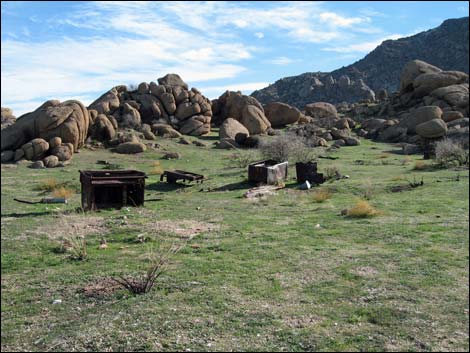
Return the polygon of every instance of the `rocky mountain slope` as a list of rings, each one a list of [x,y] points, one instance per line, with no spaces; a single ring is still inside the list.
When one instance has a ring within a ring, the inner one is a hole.
[[[370,99],[374,97],[374,93],[384,88],[390,92],[398,90],[401,70],[408,61],[418,59],[446,70],[455,70],[469,73],[469,16],[458,19],[450,19],[443,22],[439,27],[405,38],[385,41],[374,50],[362,59],[349,66],[341,68],[330,73],[313,72],[280,79],[273,84],[263,89],[253,92],[252,96],[264,104],[276,101],[287,103],[302,108],[309,103],[319,101],[324,101],[332,103],[353,102],[363,99]]]

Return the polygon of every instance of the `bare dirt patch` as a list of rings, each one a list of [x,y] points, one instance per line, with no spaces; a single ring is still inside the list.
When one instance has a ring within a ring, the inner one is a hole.
[[[61,214],[57,216],[57,220],[52,224],[46,224],[39,227],[33,232],[36,234],[47,235],[50,239],[55,240],[72,235],[80,237],[85,237],[91,234],[103,234],[108,232],[108,229],[105,224],[105,219],[102,217],[78,214],[66,215]]]
[[[363,267],[359,267],[354,270],[355,274],[365,277],[371,277],[377,274],[378,272],[375,268],[368,266],[361,266]]]
[[[89,283],[78,291],[87,297],[91,297],[98,298],[105,297],[111,295],[115,292],[122,289],[122,286],[111,278],[100,278],[102,279],[97,279]]]

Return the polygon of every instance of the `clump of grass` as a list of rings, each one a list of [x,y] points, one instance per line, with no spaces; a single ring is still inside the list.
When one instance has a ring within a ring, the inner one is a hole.
[[[428,168],[428,164],[423,161],[417,160],[419,161],[416,161],[414,166],[413,169],[414,170],[424,170]]]
[[[317,190],[316,190],[313,195],[313,197],[314,201],[320,203],[325,201],[331,198],[332,194],[332,193],[329,189],[325,188]]]
[[[396,176],[395,176],[390,179],[392,181],[400,181],[405,179],[404,176],[400,175]]]
[[[368,201],[364,200],[359,200],[352,208],[347,210],[347,217],[362,218],[371,217],[376,216],[380,214],[380,211],[379,211],[371,205],[370,205]]]
[[[74,191],[64,187],[62,186],[58,188],[53,190],[53,196],[57,198],[62,198],[69,199],[74,193]]]
[[[143,275],[126,278],[122,276],[112,279],[117,283],[126,289],[131,293],[135,295],[140,294],[144,294],[150,291],[155,285],[160,276],[167,271],[169,262],[171,257],[182,249],[184,247],[172,245],[165,253],[158,251],[150,251],[148,259],[149,263],[148,268]]]
[[[371,179],[369,178],[363,182],[361,186],[362,196],[364,199],[369,200],[371,199],[374,193],[375,187],[373,184]]]
[[[154,175],[160,175],[164,172],[162,167],[161,166],[159,161],[156,161],[152,163],[152,168],[149,173],[149,174]]]
[[[68,257],[73,260],[85,260],[87,256],[87,249],[86,240],[84,236],[74,234],[76,235],[71,235],[64,238],[61,244],[61,251],[68,253]]]

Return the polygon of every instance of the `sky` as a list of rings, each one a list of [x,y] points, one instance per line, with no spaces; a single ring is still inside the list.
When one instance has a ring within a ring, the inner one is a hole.
[[[468,1],[428,1],[392,2],[388,1],[268,2],[194,2],[72,1],[1,1],[1,107],[11,107],[16,116],[32,111],[49,99],[77,99],[88,105],[106,91],[119,84],[137,85],[141,82],[154,81],[168,73],[177,73],[192,87],[197,87],[207,98],[216,98],[227,90],[240,90],[246,95],[283,77],[297,75],[305,72],[330,71],[349,65],[362,58],[384,40],[409,36],[440,25],[445,19],[468,16]]]

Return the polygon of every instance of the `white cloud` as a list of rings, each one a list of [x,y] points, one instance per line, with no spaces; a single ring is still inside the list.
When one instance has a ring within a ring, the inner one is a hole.
[[[275,65],[288,65],[295,62],[296,60],[283,56],[279,57],[278,57],[271,60],[269,62]]]
[[[7,29],[7,38],[1,41],[2,81],[1,99],[3,104],[25,110],[39,103],[39,98],[62,100],[66,97],[82,97],[88,100],[96,93],[95,98],[115,85],[154,80],[169,72],[179,73],[187,83],[200,85],[211,80],[234,79],[246,70],[244,60],[253,59],[256,54],[271,49],[259,46],[265,41],[257,42],[257,47],[248,45],[242,35],[247,33],[261,40],[268,30],[285,40],[300,43],[322,43],[347,39],[352,32],[373,30],[366,15],[351,17],[324,10],[323,2],[279,2],[265,3],[260,7],[248,2],[179,2],[99,1],[83,3],[79,6],[71,5],[74,10],[47,19],[43,16],[35,15],[29,18],[33,26],[43,25],[58,34],[53,40],[28,42],[21,40],[21,29]],[[247,91],[268,86],[264,81],[224,87],[209,86],[207,95],[223,93],[226,89],[239,89]],[[70,25],[76,30],[84,29],[93,35],[65,38],[58,33],[69,33]],[[275,65],[286,65],[293,62],[289,57],[279,56],[269,62]],[[324,50],[337,51],[334,46]],[[348,51],[360,49],[352,46]]]
[[[398,34],[393,34],[386,37],[371,41],[364,42],[342,46],[321,48],[324,51],[329,51],[341,53],[351,53],[355,52],[362,53],[367,53],[373,50],[378,46],[385,40],[395,40],[404,37],[404,35]]]
[[[327,23],[342,27],[349,27],[354,24],[357,24],[365,22],[369,22],[370,20],[369,18],[365,17],[359,18],[361,17],[344,17],[332,12],[322,12],[324,13],[320,13],[319,18],[321,22],[327,22]]]
[[[247,83],[234,84],[222,86],[210,86],[204,87],[200,89],[205,95],[211,99],[217,98],[221,95],[227,90],[232,91],[240,91],[244,94],[250,95],[254,91],[265,87],[270,84],[267,82],[253,82]]]

